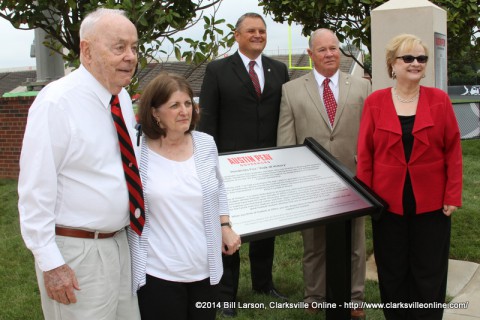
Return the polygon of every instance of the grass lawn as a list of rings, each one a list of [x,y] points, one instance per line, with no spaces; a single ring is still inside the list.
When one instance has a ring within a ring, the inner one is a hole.
[[[20,234],[18,219],[16,181],[10,180],[0,180],[0,281],[1,285],[0,296],[0,320],[28,320],[43,319],[34,269],[33,256],[25,247]],[[451,259],[466,260],[480,264],[480,140],[468,140],[462,142],[464,161],[464,176],[463,207],[458,210],[452,218]],[[277,237],[274,268],[274,281],[279,291],[288,295],[291,302],[302,302],[303,291],[302,270],[302,241],[299,231]],[[239,309],[237,319],[324,319],[323,314],[315,316],[307,315],[303,309],[272,309],[268,307],[270,299],[252,293],[251,289],[247,245],[244,245],[241,254],[241,276],[238,296],[239,302],[252,303],[264,303],[267,309]],[[366,281],[366,302],[380,302],[377,283],[373,281]],[[373,251],[371,239],[371,231],[370,222],[367,217],[366,229],[367,241],[367,254],[370,255]],[[381,310],[367,310],[367,320],[384,319]]]

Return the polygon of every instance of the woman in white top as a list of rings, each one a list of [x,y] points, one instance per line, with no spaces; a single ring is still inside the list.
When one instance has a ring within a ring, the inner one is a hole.
[[[133,263],[133,290],[138,293],[140,310],[142,319],[215,319],[216,311],[216,287],[223,273],[221,254],[232,254],[240,248],[240,237],[230,228],[226,193],[222,177],[219,170],[217,149],[212,136],[192,130],[199,119],[198,109],[193,100],[193,91],[185,78],[174,74],[162,73],[149,83],[143,92],[139,107],[139,118],[144,135],[141,148],[140,170],[144,189],[146,208],[146,223],[141,237],[129,231],[129,237]],[[207,302],[200,309],[196,302]]]

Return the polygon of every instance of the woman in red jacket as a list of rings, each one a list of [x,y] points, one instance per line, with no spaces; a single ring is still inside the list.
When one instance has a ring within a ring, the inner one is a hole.
[[[394,87],[378,90],[366,98],[359,131],[357,176],[389,204],[388,211],[377,221],[372,221],[374,252],[377,265],[382,302],[391,304],[394,309],[383,308],[386,319],[441,319],[443,314],[441,303],[445,302],[450,239],[451,215],[461,204],[462,176],[462,160],[459,128],[448,95],[439,89],[421,86],[420,81],[424,78],[428,55],[428,49],[417,36],[403,34],[393,38],[386,47],[386,62],[389,74],[396,82]],[[415,308],[406,308],[398,303],[431,303]]]

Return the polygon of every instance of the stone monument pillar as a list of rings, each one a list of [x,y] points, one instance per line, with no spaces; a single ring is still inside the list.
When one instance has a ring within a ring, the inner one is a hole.
[[[35,29],[35,50],[37,82],[48,82],[63,77],[65,73],[64,70],[64,63],[63,59],[61,55],[44,46],[43,42],[45,41],[47,35],[45,31],[39,28]]]
[[[426,77],[421,82],[422,85],[440,88],[447,93],[447,12],[443,9],[426,0],[391,0],[372,10],[371,19],[372,61],[372,80],[373,90],[393,86],[394,81],[389,78],[385,61],[385,48],[390,39],[399,34],[406,33],[417,35],[425,43],[429,50],[429,60],[427,64]]]

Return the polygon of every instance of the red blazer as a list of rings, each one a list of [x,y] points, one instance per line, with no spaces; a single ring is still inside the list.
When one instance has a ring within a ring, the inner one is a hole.
[[[447,94],[439,89],[421,86],[415,121],[413,129],[414,143],[409,163],[406,162],[403,146],[401,125],[391,97],[391,88],[382,89],[373,93],[366,99],[362,115],[359,133],[358,150],[357,177],[371,188],[388,203],[390,213],[403,214],[402,196],[408,168],[416,201],[417,214],[441,209],[444,204],[457,206],[461,206],[462,176],[462,158],[459,127],[451,103]]]

